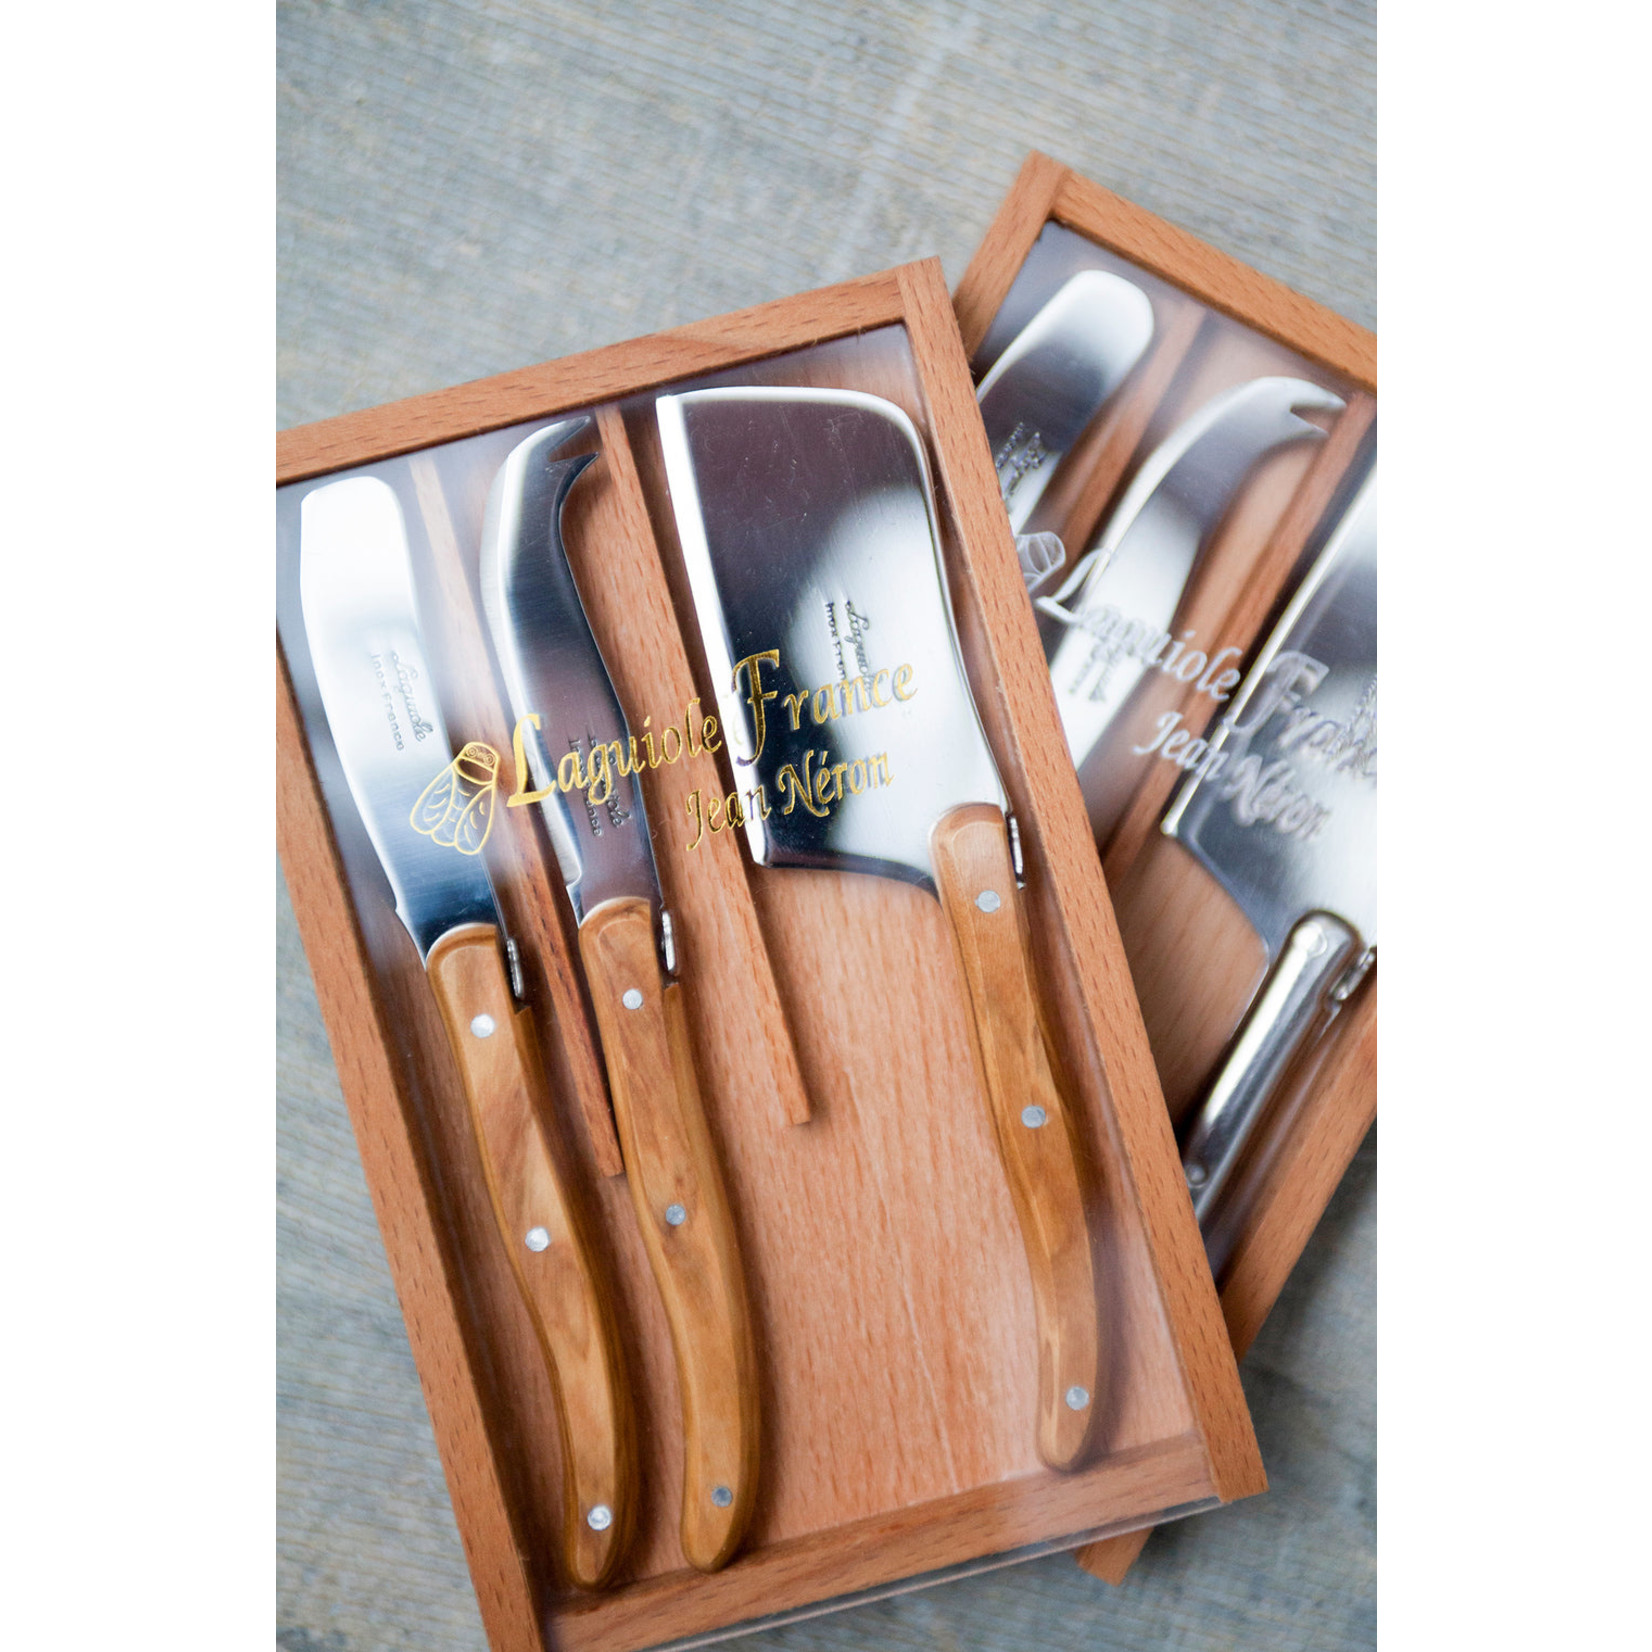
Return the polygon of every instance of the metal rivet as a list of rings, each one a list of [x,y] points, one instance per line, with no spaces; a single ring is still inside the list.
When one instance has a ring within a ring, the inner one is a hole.
[[[664,1212],[666,1222],[673,1227],[682,1225],[687,1220],[687,1213],[685,1207],[679,1203],[671,1203]]]
[[[978,893],[975,903],[982,912],[989,914],[996,912],[1002,903],[999,896],[994,890],[988,889]]]
[[[1199,1164],[1191,1164],[1185,1167],[1185,1179],[1190,1188],[1202,1187],[1208,1177],[1205,1168]]]
[[[1304,948],[1309,957],[1321,957],[1329,948],[1329,942],[1322,927],[1316,923],[1309,922],[1303,925],[1301,935]]]
[[[496,1023],[492,1017],[484,1013],[474,1017],[470,1024],[470,1029],[474,1036],[481,1038],[486,1038],[492,1035],[496,1029]]]
[[[1042,1127],[1047,1121],[1047,1113],[1042,1107],[1035,1105],[1029,1105],[1021,1112],[1021,1121],[1026,1128],[1035,1129]]]
[[[525,1243],[529,1249],[537,1253],[542,1252],[548,1248],[550,1243],[550,1236],[546,1228],[542,1226],[536,1226],[528,1231],[525,1236]]]
[[[627,1009],[636,1010],[642,1007],[644,1000],[642,992],[636,988],[629,988],[622,994],[622,1003]]]
[[[725,1485],[717,1485],[713,1490],[711,1495],[714,1505],[720,1508],[726,1508],[730,1506],[733,1500],[732,1491]]]
[[[588,1513],[586,1519],[588,1525],[592,1530],[600,1532],[608,1529],[613,1524],[613,1515],[611,1510],[607,1505],[599,1503],[593,1506]]]
[[[1081,1385],[1074,1385],[1067,1390],[1065,1397],[1065,1402],[1070,1410],[1079,1411],[1085,1408],[1090,1402],[1090,1392]]]

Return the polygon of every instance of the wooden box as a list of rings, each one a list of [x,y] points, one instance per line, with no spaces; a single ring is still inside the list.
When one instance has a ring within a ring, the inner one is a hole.
[[[277,444],[279,844],[491,1644],[514,1652],[686,1644],[1061,1548],[1262,1490],[1261,1465],[1075,777],[1066,754],[940,267],[933,260],[664,334],[283,433]],[[333,751],[297,604],[296,502],[310,485],[361,470],[390,480],[403,504],[428,650],[453,746],[475,739],[509,753],[512,731],[478,603],[477,556],[487,477],[526,428],[576,409],[591,412],[601,461],[563,519],[571,563],[629,723],[718,699],[699,645],[651,414],[655,392],[707,383],[829,384],[893,399],[915,422],[928,450],[960,649],[1026,850],[1024,900],[1051,1049],[1067,1077],[1077,1143],[1087,1165],[1104,1358],[1091,1450],[1071,1473],[1042,1467],[1032,1428],[1037,1351],[1026,1257],[982,1094],[960,969],[934,896],[886,878],[754,867],[732,831],[689,845],[684,798],[729,789],[709,751],[644,779],[665,901],[675,916],[691,1042],[734,1210],[757,1330],[762,1442],[758,1502],[745,1546],[724,1570],[705,1575],[685,1565],[676,1520],[683,1471],[676,1369],[625,1180],[570,911],[534,809],[501,810],[486,850],[508,931],[518,940],[556,1116],[543,1121],[610,1270],[635,1405],[644,1505],[627,1566],[608,1589],[582,1593],[558,1573],[562,1493],[555,1395],[495,1226],[455,1067],[416,950],[400,924]]]
[[[1281,449],[1253,470],[1209,545],[1177,612],[1174,629],[1193,628],[1211,658],[1225,645],[1248,658],[1300,572],[1311,535],[1375,434],[1376,337],[1036,152],[1029,157],[954,294],[960,330],[977,379],[1064,278],[1082,267],[1121,273],[1146,291],[1155,310],[1153,343],[1063,464],[1026,528],[1058,532],[1068,547],[1088,546],[1145,456],[1175,423],[1227,386],[1264,373],[1300,375],[1345,398],[1321,445]],[[1147,764],[1126,811],[1102,848],[1106,880],[1171,1116],[1179,1122],[1203,1090],[1262,977],[1262,946],[1233,901],[1182,847],[1156,830],[1181,774],[1172,763]],[[1249,1348],[1376,1114],[1376,990],[1374,969],[1330,1029],[1291,1075],[1238,1174],[1212,1242],[1223,1312],[1237,1354]],[[1079,1562],[1108,1581],[1120,1581],[1149,1534],[1143,1529],[1078,1550]],[[1198,736],[1218,714],[1210,699],[1170,683],[1161,697]]]

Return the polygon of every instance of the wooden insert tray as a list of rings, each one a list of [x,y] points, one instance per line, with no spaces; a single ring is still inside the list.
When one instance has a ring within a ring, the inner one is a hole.
[[[930,261],[671,332],[284,433],[279,439],[278,722],[280,847],[491,1643],[499,1649],[626,1649],[685,1641],[1065,1546],[1262,1490],[1260,1461],[1081,797],[1066,752],[939,266]],[[612,1274],[636,1407],[645,1505],[628,1563],[613,1588],[581,1594],[556,1573],[562,1480],[553,1395],[493,1222],[451,1055],[415,950],[396,918],[332,752],[296,605],[296,500],[307,482],[369,468],[403,498],[428,646],[451,736],[510,751],[509,719],[481,624],[475,580],[482,503],[497,459],[536,424],[582,409],[601,457],[564,518],[570,558],[632,729],[717,703],[693,627],[649,410],[659,389],[726,382],[831,383],[896,400],[924,433],[935,481],[951,593],[966,669],[1022,834],[1039,987],[1089,1170],[1105,1354],[1094,1449],[1072,1474],[1042,1468],[1034,1447],[1036,1342],[1026,1262],[980,1087],[962,980],[937,901],[885,878],[754,868],[730,831],[688,847],[686,793],[727,790],[711,754],[650,772],[644,783],[666,903],[676,917],[692,1046],[737,1219],[758,1331],[763,1440],[758,1506],[746,1545],[726,1570],[705,1576],[685,1565],[676,1532],[682,1457],[672,1350],[624,1182],[567,904],[533,810],[506,810],[488,850],[509,932],[519,940],[557,1116],[546,1123]]]
[[[1248,659],[1300,570],[1311,533],[1376,429],[1376,337],[1036,152],[1028,159],[955,292],[954,304],[966,350],[980,374],[1037,308],[1058,276],[1084,266],[1114,270],[1142,286],[1155,308],[1155,336],[1146,354],[1064,465],[1027,527],[1056,530],[1075,556],[1089,544],[1141,460],[1186,415],[1225,387],[1262,374],[1287,373],[1316,381],[1347,402],[1322,444],[1282,449],[1259,464],[1217,533],[1175,619],[1176,633],[1193,626],[1207,651],[1234,644]],[[1262,946],[1234,902],[1181,846],[1156,829],[1180,775],[1173,764],[1149,766],[1123,819],[1103,848],[1105,875],[1170,1113],[1178,1123],[1206,1086],[1263,973]],[[1237,1354],[1247,1351],[1376,1114],[1376,979],[1374,970],[1283,1089],[1260,1140],[1238,1168],[1214,1242],[1223,1312]],[[1120,1582],[1149,1534],[1145,1528],[1077,1550],[1079,1563],[1107,1581]],[[1217,715],[1211,699],[1171,686],[1162,699],[1198,735]],[[1016,286],[1036,247],[1047,274]]]

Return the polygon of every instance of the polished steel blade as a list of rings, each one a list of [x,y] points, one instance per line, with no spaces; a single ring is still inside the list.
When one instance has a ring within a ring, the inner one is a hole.
[[[1151,667],[1150,660],[1170,647],[1168,632],[1203,549],[1246,476],[1265,454],[1287,441],[1324,439],[1321,429],[1299,416],[1301,411],[1339,412],[1344,401],[1311,382],[1287,377],[1267,377],[1246,382],[1215,397],[1179,426],[1145,461],[1091,548],[1054,593],[1035,599],[1039,611],[1059,623],[1047,645],[1058,706],[1097,836],[1105,840],[1134,790],[1139,768],[1119,747],[1136,741],[1107,740],[1120,713]]]
[[[951,807],[968,802],[1006,803],[969,691],[951,623],[930,480],[923,445],[909,417],[892,403],[862,393],[825,389],[753,388],[698,391],[658,399],[657,408],[668,482],[699,623],[729,743],[753,858],[762,864],[850,868],[933,886],[929,829]],[[763,736],[759,754],[751,670],[761,677]],[[779,662],[739,668],[750,656],[773,650]],[[910,667],[907,698],[895,694],[897,668]],[[824,765],[829,799],[822,805],[817,785]]]
[[[499,923],[485,867],[475,852],[494,796],[489,775],[456,769],[421,640],[404,520],[394,491],[377,477],[355,477],[316,488],[301,501],[300,592],[304,625],[326,717],[346,780],[394,893],[397,912],[424,957],[440,935],[463,922]],[[421,805],[422,831],[412,818]]]
[[[1289,603],[1201,758],[1164,818],[1163,831],[1183,843],[1232,894],[1274,958],[1297,921],[1310,911],[1329,912],[1353,927],[1367,950],[1377,941],[1377,478],[1375,462]]]
[[[1110,272],[1084,270],[1068,279],[1004,350],[980,384],[977,395],[1006,507],[1016,532],[1025,524],[1064,456],[1135,365],[1154,334],[1152,304],[1136,285]]]
[[[632,768],[630,734],[572,575],[560,529],[562,504],[595,455],[553,458],[558,449],[589,426],[588,417],[558,421],[532,434],[510,452],[493,483],[486,510],[481,555],[481,585],[485,611],[516,722],[537,713],[540,727],[522,726],[523,745],[536,790],[555,786],[563,757],[576,752],[581,772],[597,765],[596,784],[570,791],[554,790],[539,803],[578,920],[609,898],[636,895],[660,907],[660,892],[641,792]]]

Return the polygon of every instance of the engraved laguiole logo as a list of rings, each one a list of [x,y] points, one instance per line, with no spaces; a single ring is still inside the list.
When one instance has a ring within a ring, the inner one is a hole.
[[[409,818],[413,829],[440,845],[454,848],[466,855],[479,855],[491,832],[500,767],[500,754],[487,743],[468,742],[457,755],[431,780],[414,805]]]

